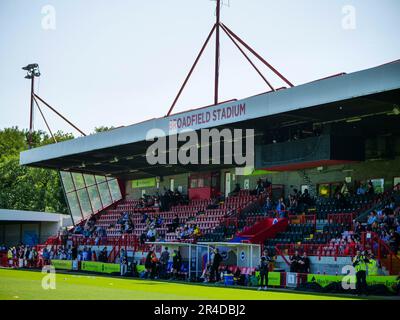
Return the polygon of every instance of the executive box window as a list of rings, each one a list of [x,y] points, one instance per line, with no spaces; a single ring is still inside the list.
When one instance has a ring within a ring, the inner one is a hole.
[[[108,177],[77,173],[64,172],[60,172],[62,181],[66,195],[66,197],[74,222],[75,223],[93,214],[98,212],[119,200],[123,198],[120,189],[119,184],[117,179]]]

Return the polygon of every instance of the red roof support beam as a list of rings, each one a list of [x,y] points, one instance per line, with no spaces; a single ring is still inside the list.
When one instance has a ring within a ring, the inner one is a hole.
[[[260,76],[266,83],[272,91],[276,91],[274,88],[252,61],[244,51],[235,40],[229,33],[222,24],[221,27],[222,29],[230,39],[235,45],[238,49],[244,56],[253,67]]]
[[[208,44],[210,39],[214,32],[216,28],[216,25],[214,25],[198,55],[186,78],[175,99],[173,103],[168,112],[167,116],[170,116],[185,87],[186,87],[187,83],[196,67],[198,62],[200,59],[204,51]]]
[[[245,47],[262,62],[269,68],[280,78],[291,87],[294,87],[294,85],[279,72],[262,57],[252,48],[246,43],[223,23],[221,23],[222,27],[224,27],[229,33],[231,35]]]
[[[221,5],[220,0],[217,0],[216,3],[217,3],[216,12],[216,43],[215,64],[215,81],[214,100],[214,104],[217,105],[219,100],[219,79],[220,59],[220,17]]]

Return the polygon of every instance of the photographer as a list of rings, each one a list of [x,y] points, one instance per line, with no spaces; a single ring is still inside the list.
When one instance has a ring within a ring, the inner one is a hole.
[[[353,262],[353,266],[355,267],[356,273],[356,288],[358,295],[364,294],[368,295],[367,286],[367,265],[369,262],[369,260],[364,253],[364,252],[357,251],[357,255],[354,257]]]

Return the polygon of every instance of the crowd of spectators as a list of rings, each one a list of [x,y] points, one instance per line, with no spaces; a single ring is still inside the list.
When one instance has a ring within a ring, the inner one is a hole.
[[[196,239],[201,235],[201,231],[197,224],[190,222],[189,222],[182,226],[179,226],[175,231],[177,238],[178,242],[180,240],[194,239]]]
[[[263,206],[263,210],[265,213],[267,215],[279,218],[287,218],[288,213],[293,215],[306,212],[314,203],[314,199],[310,195],[307,188],[302,193],[296,189],[293,189],[293,193],[291,193],[286,201],[283,197],[279,197],[275,202],[269,195],[267,195]]]
[[[392,251],[397,254],[399,250],[400,240],[400,206],[396,206],[396,200],[392,197],[388,202],[383,209],[379,210],[374,210],[369,214],[366,226],[357,223],[355,227],[357,232],[368,231],[376,233],[382,240],[386,242]]]
[[[8,247],[4,246],[4,245],[0,247],[0,252],[7,255],[7,263],[9,267],[20,268],[35,268],[50,264],[50,260],[65,260],[88,261],[108,262],[108,255],[107,248],[105,247],[97,252],[93,251],[91,247],[83,247],[82,249],[78,249],[78,247],[72,245],[64,246],[64,245],[48,247],[32,246],[21,244],[20,245]]]

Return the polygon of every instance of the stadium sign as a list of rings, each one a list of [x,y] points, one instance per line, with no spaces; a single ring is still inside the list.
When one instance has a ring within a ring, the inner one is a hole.
[[[246,115],[246,103],[236,105],[223,107],[213,110],[205,111],[172,119],[169,123],[170,130],[184,129],[191,128],[195,126],[203,125],[220,121],[225,120],[236,119],[242,117]]]
[[[54,266],[55,269],[62,270],[72,270],[72,261],[70,260],[51,260],[51,265]]]

